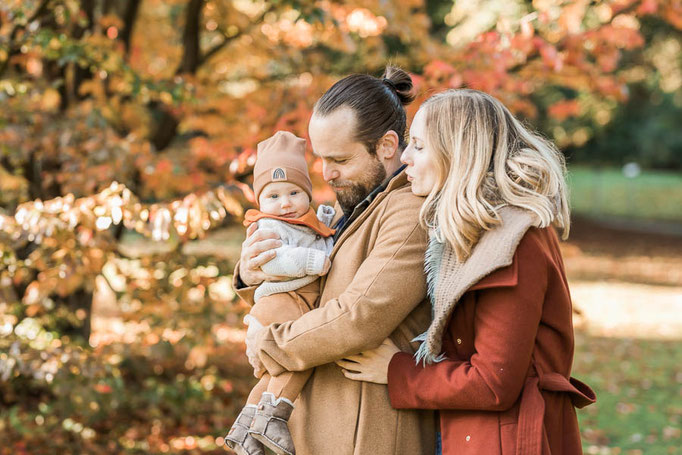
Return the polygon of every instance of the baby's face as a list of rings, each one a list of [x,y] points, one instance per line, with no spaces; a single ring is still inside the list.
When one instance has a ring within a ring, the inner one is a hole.
[[[266,185],[261,192],[259,196],[259,206],[261,212],[286,218],[298,218],[302,216],[309,210],[310,204],[310,199],[307,193],[297,185],[289,182],[273,182]]]

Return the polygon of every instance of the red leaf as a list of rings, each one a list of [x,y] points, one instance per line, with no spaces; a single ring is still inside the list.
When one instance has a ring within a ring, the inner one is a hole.
[[[577,100],[564,100],[551,105],[548,109],[548,114],[552,117],[558,120],[562,121],[570,117],[574,117],[580,114],[580,106]]]
[[[95,385],[94,388],[98,393],[107,394],[111,393],[113,388],[109,385],[100,383]]]
[[[658,2],[655,0],[643,0],[640,5],[637,9],[637,15],[655,14],[658,9]]]

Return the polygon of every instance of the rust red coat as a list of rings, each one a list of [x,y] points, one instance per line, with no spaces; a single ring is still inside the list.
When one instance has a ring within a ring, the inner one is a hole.
[[[444,454],[582,454],[580,435],[574,406],[581,407],[594,401],[594,394],[587,386],[570,377],[574,348],[571,301],[556,234],[552,228],[531,228],[523,237],[517,248],[511,265],[493,272],[466,291],[454,309],[443,342],[443,350],[448,359],[434,364],[416,365],[414,357],[406,353],[396,354],[390,362],[388,376],[389,394],[392,406],[398,409],[439,409]]]

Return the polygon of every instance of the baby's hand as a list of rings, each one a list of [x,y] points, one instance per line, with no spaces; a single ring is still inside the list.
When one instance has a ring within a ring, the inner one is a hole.
[[[325,260],[322,271],[319,275],[319,276],[323,276],[327,274],[331,266],[331,263],[329,258],[327,257]]]

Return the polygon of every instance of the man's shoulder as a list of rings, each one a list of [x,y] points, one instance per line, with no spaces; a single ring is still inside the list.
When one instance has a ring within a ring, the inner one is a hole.
[[[388,193],[384,202],[385,207],[384,212],[387,215],[401,214],[407,219],[413,218],[418,220],[420,210],[425,199],[424,197],[417,196],[412,193],[410,184],[407,184],[394,189]]]

